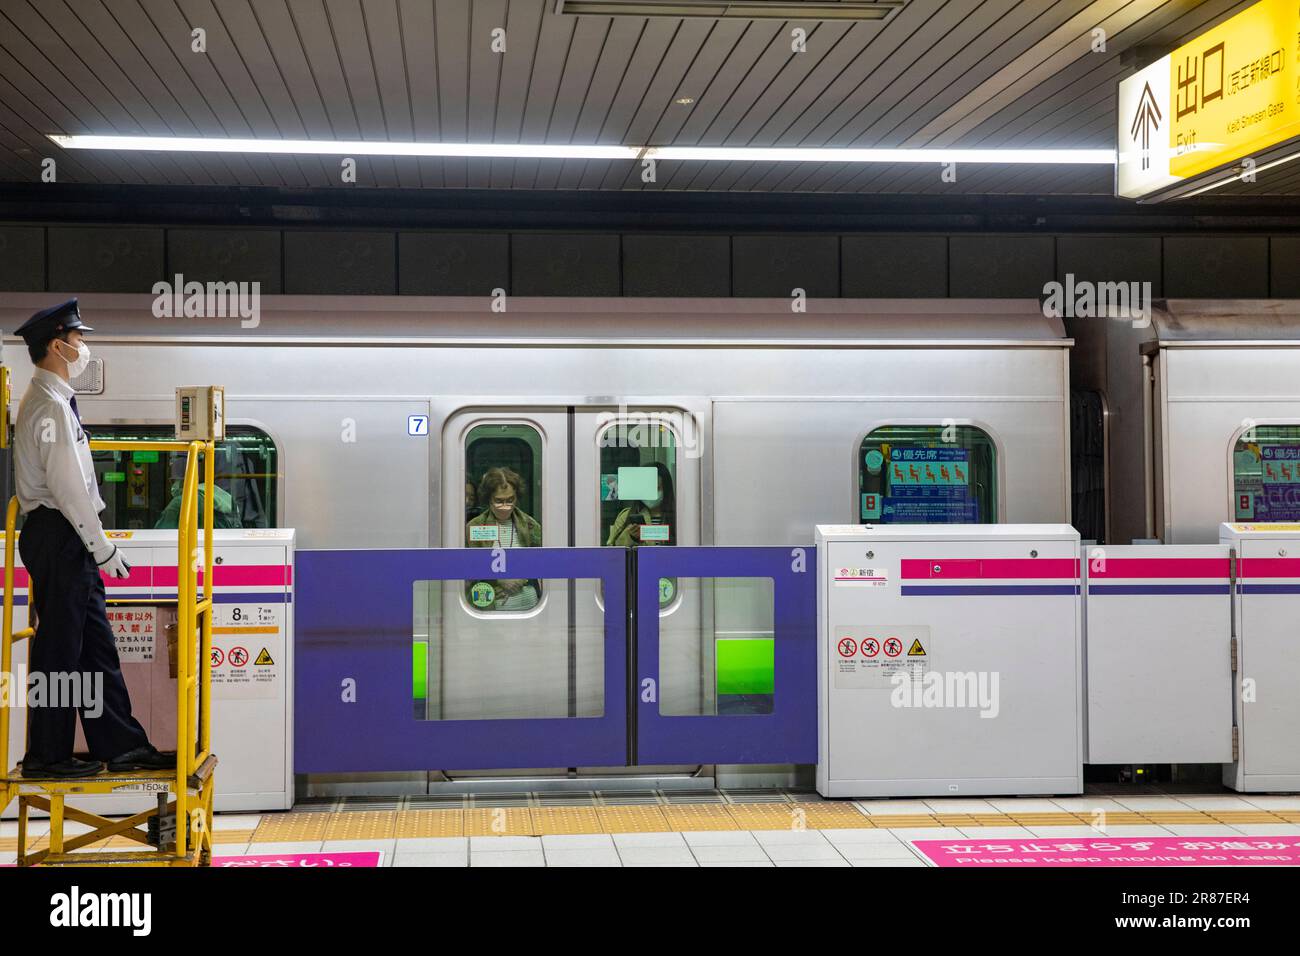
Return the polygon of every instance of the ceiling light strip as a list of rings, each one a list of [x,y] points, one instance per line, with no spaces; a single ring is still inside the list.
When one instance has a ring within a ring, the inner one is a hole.
[[[66,149],[135,150],[152,151],[291,154],[323,154],[347,156],[388,156],[503,159],[633,160],[646,157],[667,161],[728,162],[823,162],[899,164],[938,163],[1025,164],[1046,165],[1115,165],[1115,152],[1111,149],[979,149],[941,148],[930,149],[715,147],[647,147],[610,145],[455,143],[246,139],[98,135],[50,135],[51,141]]]

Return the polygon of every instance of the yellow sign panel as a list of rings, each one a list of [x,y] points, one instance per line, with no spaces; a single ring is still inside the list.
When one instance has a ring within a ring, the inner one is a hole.
[[[1189,178],[1300,135],[1300,0],[1264,0],[1174,51],[1170,57],[1170,174]]]

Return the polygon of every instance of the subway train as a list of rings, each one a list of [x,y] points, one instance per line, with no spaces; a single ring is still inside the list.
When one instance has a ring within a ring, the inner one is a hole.
[[[1278,470],[1300,444],[1300,317],[1293,302],[1158,302],[1149,325],[1051,317],[1037,300],[458,299],[409,297],[264,297],[256,321],[215,317],[155,319],[150,296],[88,295],[80,308],[91,326],[92,365],[76,380],[83,420],[96,438],[170,437],[176,385],[224,385],[228,434],[217,461],[219,525],[247,528],[292,527],[306,550],[476,547],[473,522],[500,488],[535,524],[534,544],[550,548],[626,545],[627,511],[653,501],[656,530],[644,545],[812,545],[815,525],[901,522],[1074,523],[1086,541],[1211,542],[1224,519],[1300,520],[1300,475],[1285,483]],[[412,596],[416,717],[430,719],[584,715],[599,706],[601,592],[593,583],[538,580],[522,582],[510,600],[465,586],[418,589]],[[752,583],[662,580],[659,606],[666,658],[663,712],[705,715],[763,705],[762,695],[721,694],[715,637],[722,633],[771,633]],[[98,452],[105,528],[161,528],[177,487],[167,455]],[[58,295],[5,294],[0,301],[12,417],[32,368],[11,330]],[[717,769],[718,782],[785,780],[789,770]],[[522,645],[512,637],[524,626],[557,637]]]

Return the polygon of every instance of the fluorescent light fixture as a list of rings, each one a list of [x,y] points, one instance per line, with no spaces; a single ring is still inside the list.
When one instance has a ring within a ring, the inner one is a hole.
[[[193,152],[357,155],[429,157],[569,159],[635,159],[639,152],[638,148],[628,146],[405,142],[249,139],[90,135],[61,136],[51,134],[50,139],[61,147],[71,149],[88,149]]]
[[[811,2],[781,3],[770,0],[663,0],[556,0],[555,13],[563,15],[590,16],[665,17],[677,18],[696,17],[716,19],[737,18],[751,20],[774,19],[794,21],[832,20],[884,20],[904,5],[904,0],[843,0],[839,2]]]
[[[654,147],[647,150],[646,155],[663,160],[708,161],[825,162],[865,163],[983,163],[1006,164],[1081,164],[1114,165],[1116,152],[1112,149],[975,149],[941,148],[891,149],[839,147],[802,148],[732,147]]]
[[[1062,165],[1115,165],[1114,149],[975,149],[941,148],[889,149],[839,147],[783,148],[753,147],[649,147],[604,145],[458,143],[197,138],[156,136],[78,135],[67,136],[50,134],[51,141],[66,149],[82,149],[244,153],[307,154],[425,157],[602,160],[631,160],[648,157],[660,160],[709,161],[888,163],[972,163]]]

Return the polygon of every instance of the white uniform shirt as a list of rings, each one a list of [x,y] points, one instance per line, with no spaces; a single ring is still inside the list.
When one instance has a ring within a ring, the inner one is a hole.
[[[21,511],[25,514],[42,505],[60,511],[78,533],[87,549],[100,564],[111,556],[115,547],[107,540],[98,515],[106,506],[99,493],[88,439],[70,405],[74,390],[61,377],[45,369],[37,368],[20,404],[14,438],[14,462],[17,494]]]

